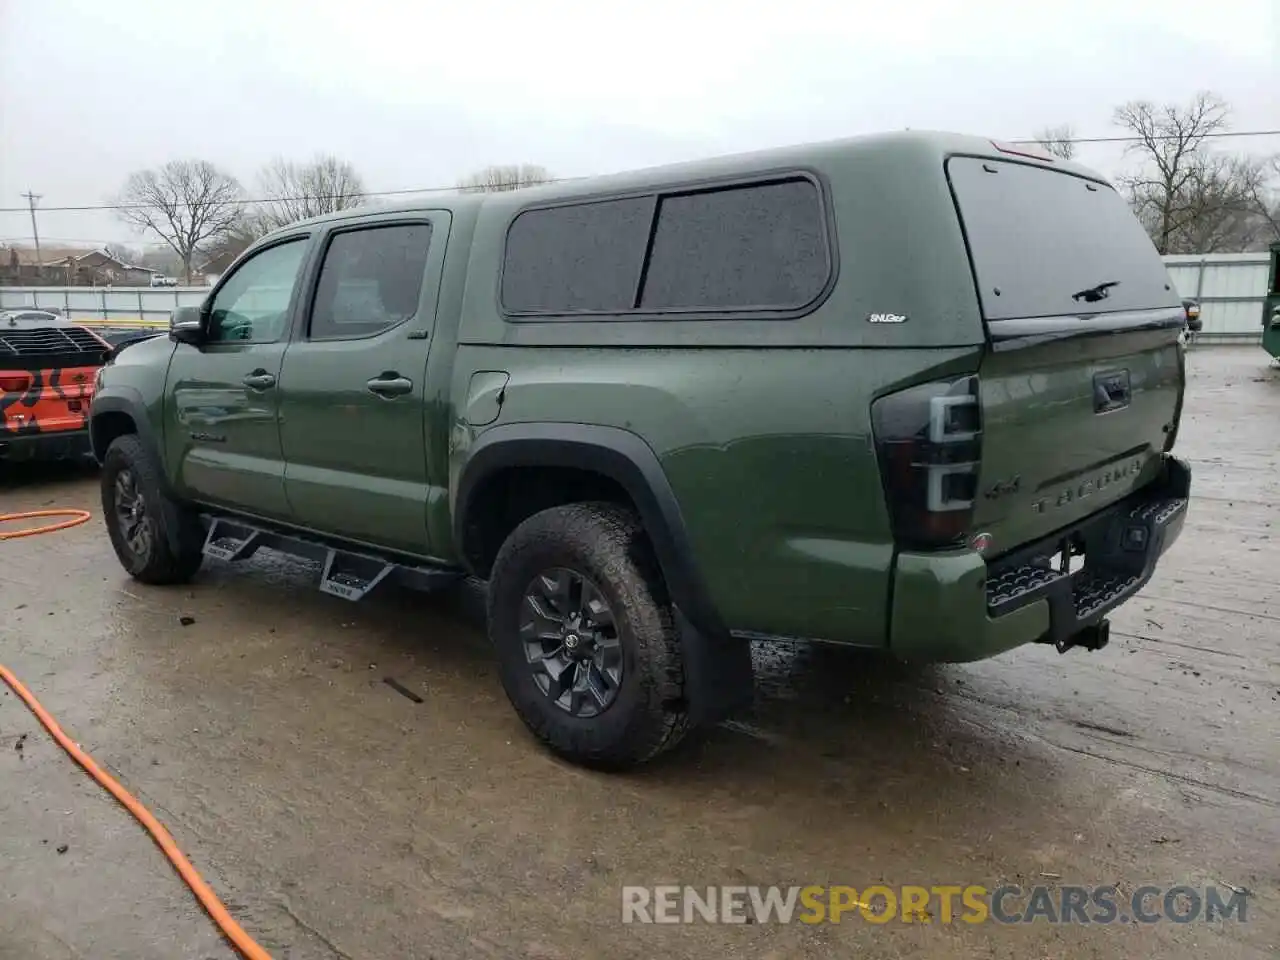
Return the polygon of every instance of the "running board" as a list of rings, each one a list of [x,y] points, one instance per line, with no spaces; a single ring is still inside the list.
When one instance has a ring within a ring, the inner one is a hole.
[[[233,524],[219,520],[211,521],[202,551],[207,557],[231,562],[247,559],[255,553],[260,545],[258,530]]]
[[[352,601],[361,599],[394,570],[396,565],[371,558],[349,554],[341,554],[336,550],[330,549],[321,574],[320,591]]]
[[[455,584],[466,576],[461,570],[411,565],[351,550],[295,534],[249,524],[243,521],[205,515],[200,518],[208,528],[202,552],[209,557],[230,562],[245,560],[264,547],[292,556],[322,563],[319,588],[322,592],[352,601],[360,600],[386,579],[411,589],[428,592]]]

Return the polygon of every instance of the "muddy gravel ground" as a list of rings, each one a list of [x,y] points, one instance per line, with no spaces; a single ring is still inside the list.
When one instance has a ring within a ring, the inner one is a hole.
[[[358,606],[315,591],[316,568],[266,555],[237,567],[211,562],[189,588],[149,589],[125,577],[106,542],[92,469],[8,469],[0,480],[0,512],[61,506],[94,510],[92,522],[58,534],[0,542],[0,660],[25,681],[72,735],[162,819],[245,928],[277,958],[1009,957],[1275,958],[1280,946],[1280,375],[1259,348],[1200,348],[1189,355],[1190,388],[1178,451],[1194,463],[1196,489],[1186,531],[1148,587],[1115,614],[1112,645],[1097,654],[1029,646],[981,664],[912,669],[825,647],[758,646],[755,706],[659,763],[625,776],[589,773],[558,762],[532,743],[504,699],[481,626],[475,589],[430,598],[386,588]],[[145,834],[57,748],[8,691],[0,697],[0,958],[201,959],[233,955]],[[1248,890],[1246,921],[1094,925],[922,923],[758,924],[622,925],[621,887],[672,883],[715,885],[1117,884],[1122,897],[1146,883]],[[384,682],[388,676],[422,698],[417,704]]]

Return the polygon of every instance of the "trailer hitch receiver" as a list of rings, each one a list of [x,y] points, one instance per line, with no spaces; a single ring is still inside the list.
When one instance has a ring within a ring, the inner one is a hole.
[[[1086,627],[1074,634],[1056,642],[1055,646],[1059,653],[1063,654],[1074,647],[1078,646],[1090,651],[1098,651],[1109,644],[1110,621],[1104,618],[1096,623]]]

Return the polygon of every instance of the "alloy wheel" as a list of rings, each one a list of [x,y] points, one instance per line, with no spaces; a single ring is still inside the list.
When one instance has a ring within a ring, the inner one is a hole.
[[[597,584],[576,571],[561,567],[546,570],[531,581],[522,600],[519,636],[537,687],[562,710],[577,718],[595,717],[610,707],[617,698],[623,675],[622,648],[614,615]]]

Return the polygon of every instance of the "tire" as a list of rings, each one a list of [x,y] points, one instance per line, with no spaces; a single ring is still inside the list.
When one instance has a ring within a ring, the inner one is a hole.
[[[196,514],[166,495],[161,484],[158,466],[136,435],[126,434],[115,439],[110,445],[103,460],[100,481],[103,516],[114,550],[123,567],[134,578],[144,583],[160,585],[183,583],[191,579],[202,565],[203,531]],[[121,493],[126,490],[133,490],[133,502],[141,504],[137,512],[126,510]]]
[[[522,522],[506,539],[495,561],[488,586],[488,631],[498,654],[501,679],[510,700],[529,730],[557,755],[586,766],[620,770],[646,761],[677,744],[689,729],[681,649],[667,591],[641,524],[631,511],[606,503],[581,503],[547,509]],[[555,634],[553,621],[537,616],[537,609],[559,613],[561,608],[598,609],[601,600],[606,611],[560,628],[562,639],[533,640],[533,633]],[[564,650],[576,630],[582,630],[582,645],[590,644],[600,660],[572,660]],[[562,650],[551,659],[538,653],[558,644]],[[583,581],[576,599],[572,597],[572,575]],[[571,581],[568,594],[559,591],[564,580]],[[621,665],[616,678],[609,663]],[[573,678],[563,671],[577,668]],[[554,694],[571,686],[559,699]],[[536,593],[538,606],[529,605]]]

